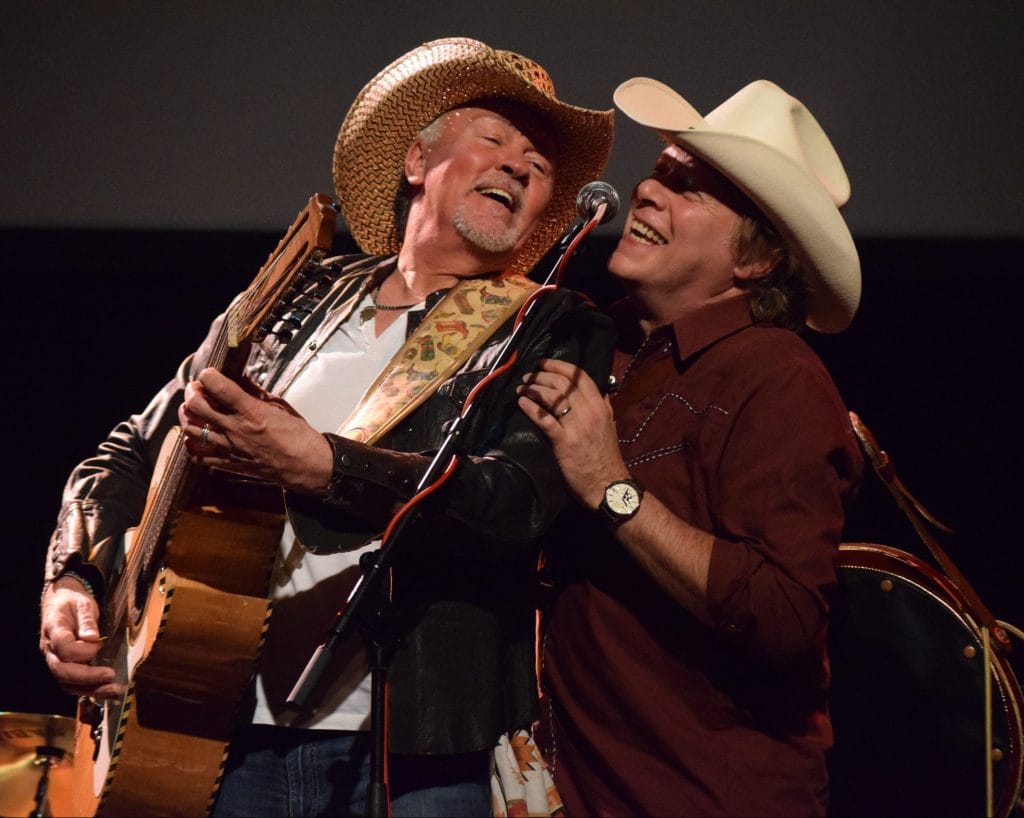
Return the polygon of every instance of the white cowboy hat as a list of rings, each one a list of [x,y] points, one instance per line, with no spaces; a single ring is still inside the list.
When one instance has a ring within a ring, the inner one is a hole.
[[[850,185],[841,162],[827,135],[805,106],[776,85],[763,79],[750,83],[704,117],[674,90],[655,80],[639,76],[622,83],[613,94],[616,106],[632,119],[711,164],[745,192],[811,267],[812,279],[807,324],[820,332],[839,332],[847,327],[858,307],[861,291],[860,261],[851,235],[839,209],[850,197]]]
[[[576,215],[575,198],[581,186],[601,176],[611,149],[614,111],[597,111],[569,105],[557,99],[551,78],[538,63],[512,52],[494,49],[470,38],[446,38],[427,42],[394,61],[369,81],[353,102],[339,132],[334,155],[334,182],[342,212],[354,239],[365,252],[379,254],[395,253],[400,249],[393,211],[407,149],[416,135],[442,113],[478,99],[500,99],[518,102],[540,113],[546,119],[556,142],[555,183],[550,201],[537,228],[512,265],[515,271],[526,274],[537,263]]]

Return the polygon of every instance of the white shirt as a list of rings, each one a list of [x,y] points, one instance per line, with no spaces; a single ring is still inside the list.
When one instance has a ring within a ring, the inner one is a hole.
[[[274,610],[257,681],[257,703],[253,723],[364,731],[369,728],[370,682],[362,635],[354,630],[347,644],[338,645],[333,661],[321,680],[315,699],[318,706],[308,718],[298,718],[283,704],[316,647],[320,643],[359,577],[359,555],[379,547],[379,539],[355,551],[321,555],[310,554],[297,543],[291,526],[286,524],[273,583]],[[282,395],[313,427],[323,432],[336,432],[352,412],[361,396],[405,341],[407,313],[393,323],[378,337],[374,337],[374,320],[360,321],[361,310],[373,303],[369,292],[348,318],[319,349]]]

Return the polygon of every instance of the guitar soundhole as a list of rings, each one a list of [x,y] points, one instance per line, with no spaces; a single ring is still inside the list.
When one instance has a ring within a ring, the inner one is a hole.
[[[146,566],[145,570],[141,571],[136,580],[130,612],[130,621],[133,628],[138,626],[145,610],[149,594],[152,590],[154,580],[156,573],[150,566]]]

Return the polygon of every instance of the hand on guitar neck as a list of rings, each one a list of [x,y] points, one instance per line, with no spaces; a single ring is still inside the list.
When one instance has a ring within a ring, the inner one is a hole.
[[[283,400],[268,393],[251,383],[242,386],[215,369],[207,368],[186,387],[184,402],[179,410],[179,420],[186,435],[189,453],[205,465],[257,478],[300,493],[321,493],[326,489],[332,476],[333,454],[328,441]]]

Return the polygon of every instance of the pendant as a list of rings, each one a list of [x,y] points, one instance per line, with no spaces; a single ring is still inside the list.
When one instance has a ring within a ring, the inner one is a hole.
[[[374,317],[377,311],[375,305],[368,305],[361,310],[359,315],[360,323],[365,323]]]

